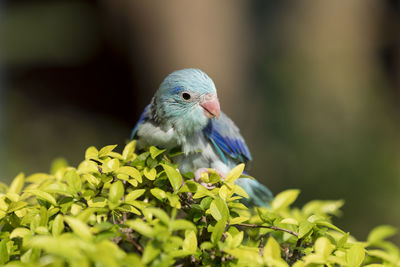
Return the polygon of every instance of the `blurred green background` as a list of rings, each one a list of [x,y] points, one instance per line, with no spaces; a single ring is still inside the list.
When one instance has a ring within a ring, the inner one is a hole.
[[[27,173],[48,171],[54,157],[65,157],[70,164],[77,164],[83,157],[85,149],[90,145],[125,144],[132,127],[162,80],[171,71],[186,67],[197,67],[208,73],[216,83],[222,108],[239,126],[253,154],[250,173],[277,193],[288,188],[299,188],[302,192],[298,205],[314,199],[345,199],[344,214],[334,222],[361,239],[377,224],[390,224],[400,228],[400,152],[399,148],[400,84],[400,0],[272,1],[255,0],[247,1],[194,1],[58,0],[2,0],[0,4],[0,180],[7,183],[20,171]]]

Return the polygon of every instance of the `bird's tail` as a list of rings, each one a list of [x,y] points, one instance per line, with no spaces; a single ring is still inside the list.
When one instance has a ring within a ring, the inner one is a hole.
[[[242,201],[246,206],[250,207],[255,206],[266,207],[270,207],[270,203],[274,198],[272,193],[267,187],[260,183],[255,179],[245,178],[241,178],[237,180],[236,179],[236,183],[244,189],[249,196],[250,197],[246,199],[242,199]]]

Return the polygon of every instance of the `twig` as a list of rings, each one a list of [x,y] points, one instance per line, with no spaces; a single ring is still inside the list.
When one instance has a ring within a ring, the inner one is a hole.
[[[259,255],[262,256],[263,254],[263,249],[264,249],[263,247],[264,235],[261,235],[260,239],[259,248]]]
[[[124,233],[126,237],[126,241],[127,241],[134,246],[139,253],[140,254],[142,254],[144,250],[144,249],[141,244],[132,237],[132,229],[126,229],[122,228],[124,229],[120,229],[120,232]]]
[[[126,212],[122,212],[122,219],[124,225],[127,220],[127,214]],[[124,186],[124,192],[125,190],[126,182],[124,179],[122,182]],[[122,201],[125,201],[125,191],[124,194],[122,196]]]
[[[299,238],[296,243],[295,249],[293,250],[291,262],[293,264],[297,259],[301,258],[301,253],[299,249],[303,240],[302,238]]]
[[[291,230],[286,229],[275,226],[255,225],[257,224],[239,224],[237,225],[241,227],[256,228],[266,228],[271,229],[277,231],[281,231],[286,232],[295,236],[298,237],[298,233]]]

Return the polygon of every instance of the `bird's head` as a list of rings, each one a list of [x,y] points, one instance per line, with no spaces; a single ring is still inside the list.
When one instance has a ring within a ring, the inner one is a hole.
[[[209,76],[199,69],[183,69],[170,73],[164,80],[157,91],[153,100],[153,113],[161,123],[167,127],[171,126],[180,133],[187,135],[200,130],[206,126],[209,120],[220,115],[220,107],[214,83]]]

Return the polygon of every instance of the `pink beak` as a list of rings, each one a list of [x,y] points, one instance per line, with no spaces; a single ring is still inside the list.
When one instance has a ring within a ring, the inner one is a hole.
[[[204,114],[209,118],[211,118],[215,117],[219,118],[220,114],[220,105],[217,97],[216,94],[206,94],[204,98],[200,105],[204,110]]]

